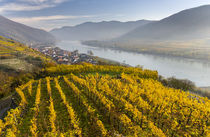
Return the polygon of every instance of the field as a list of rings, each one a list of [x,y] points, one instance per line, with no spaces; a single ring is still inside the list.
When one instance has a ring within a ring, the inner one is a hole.
[[[14,59],[4,59],[0,61],[0,65],[2,65],[7,66],[7,67],[12,69],[15,70],[20,70],[28,72],[32,72],[33,71],[33,67],[35,67],[31,64],[30,64],[23,60],[12,58]]]
[[[199,97],[182,91],[164,87],[161,83],[157,81],[158,75],[156,71],[143,70],[139,68],[135,68],[116,66],[101,66],[85,64],[83,65],[73,65],[67,66],[63,65],[49,68],[46,71],[46,75],[50,74],[55,77],[48,77],[37,80],[32,80],[16,89],[20,99],[20,105],[15,109],[10,111],[3,121],[0,121],[0,136],[79,136],[156,136],[160,137],[167,136],[209,136],[210,121],[210,101],[206,98]]]

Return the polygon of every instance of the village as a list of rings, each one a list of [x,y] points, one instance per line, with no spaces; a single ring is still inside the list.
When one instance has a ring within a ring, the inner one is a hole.
[[[89,50],[88,54],[81,53],[81,54],[77,51],[79,50],[72,51],[72,52],[60,49],[59,47],[40,47],[35,49],[35,50],[39,51],[48,56],[53,57],[51,58],[57,62],[57,63],[62,64],[69,64],[67,65],[74,64],[78,64],[84,62],[90,63],[93,64],[97,64],[97,63],[91,55],[92,55],[92,52],[90,51]]]

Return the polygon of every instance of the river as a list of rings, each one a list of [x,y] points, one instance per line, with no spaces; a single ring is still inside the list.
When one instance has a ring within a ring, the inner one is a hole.
[[[92,47],[84,45],[83,45],[78,41],[62,41],[57,44],[57,46],[65,50],[72,51],[77,50],[81,53],[87,53],[90,49],[93,53],[95,57],[96,56],[128,64],[132,66],[142,65],[144,69],[146,69],[157,70],[159,74],[165,77],[171,77],[173,76],[180,79],[188,79],[192,81],[199,87],[205,87],[210,86],[210,61],[209,63],[196,60],[192,59],[183,58],[175,57],[166,57],[157,55],[145,54],[129,52],[116,50],[100,48],[98,47]]]

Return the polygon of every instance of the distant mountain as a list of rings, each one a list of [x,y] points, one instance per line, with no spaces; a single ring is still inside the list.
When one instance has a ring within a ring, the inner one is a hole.
[[[118,37],[138,27],[152,22],[153,21],[144,20],[141,20],[137,21],[124,22],[114,21],[106,21],[94,23],[95,22],[87,22],[79,25],[73,26],[67,26],[60,28],[50,31],[54,36],[61,40],[106,40]]]
[[[51,45],[55,43],[55,38],[49,33],[43,30],[38,29],[27,26],[10,20],[2,16],[0,16],[0,36],[2,36],[13,39],[20,42],[31,46],[42,45]]]
[[[145,41],[155,40],[162,41],[166,40],[167,41],[173,40],[177,41],[179,40],[183,41],[184,40],[201,39],[210,38],[210,5],[206,5],[204,6],[198,7],[182,11],[169,17],[163,19],[159,21],[148,24],[144,26],[141,26],[126,34],[122,36],[117,40],[121,40],[125,41],[128,40],[133,41],[137,41],[137,42],[142,40]]]
[[[143,26],[138,27],[135,29],[117,38],[111,40],[103,41],[86,41],[82,43],[84,44],[94,46],[114,48],[117,49],[137,52],[153,54],[166,55],[183,57],[200,59],[205,60],[210,60],[210,5],[202,6],[190,9],[185,10],[156,22],[152,22]]]

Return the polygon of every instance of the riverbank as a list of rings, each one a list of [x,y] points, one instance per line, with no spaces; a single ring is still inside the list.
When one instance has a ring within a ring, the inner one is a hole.
[[[81,44],[92,47],[94,47],[108,49],[119,51],[123,51],[133,53],[140,54],[153,55],[163,57],[167,57],[180,59],[184,59],[195,60],[205,63],[209,63],[210,61],[210,54],[208,55],[198,55],[191,53],[193,54],[189,53],[192,51],[188,51],[188,53],[181,52],[177,51],[169,51],[159,50],[157,47],[156,49],[148,48],[149,46],[146,48],[139,48],[121,47],[119,46],[103,45],[93,41],[81,41]]]
[[[59,64],[65,64],[70,65],[79,64],[84,62],[92,64],[105,65],[120,65],[129,66],[128,64],[122,63],[112,60],[103,58],[96,56],[95,57],[91,51],[87,51],[89,52],[89,54],[83,53],[81,53],[77,50],[70,51],[57,47],[50,47],[46,46],[48,47],[39,47],[34,49],[42,53],[51,58]]]
[[[130,67],[131,66],[125,63],[121,63],[113,60],[102,58],[97,56],[93,56],[94,60],[96,60],[97,63],[98,61],[98,65],[109,65],[120,66],[118,65],[126,66]]]

